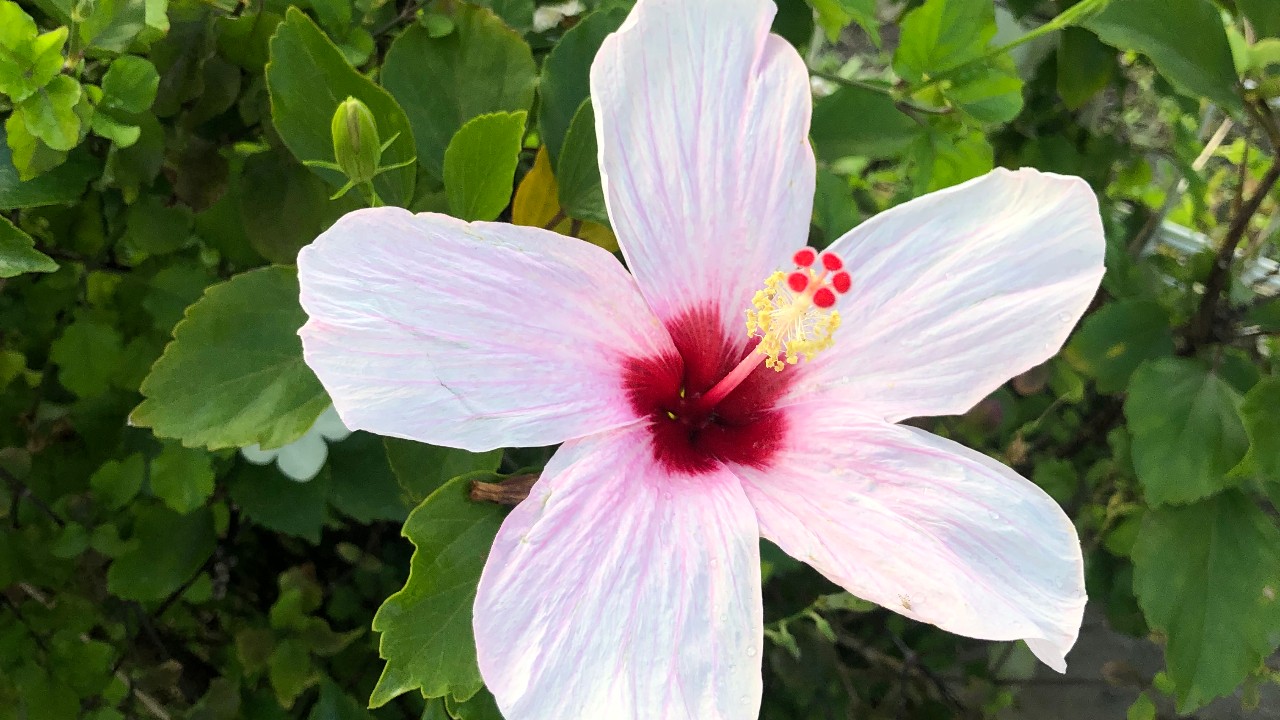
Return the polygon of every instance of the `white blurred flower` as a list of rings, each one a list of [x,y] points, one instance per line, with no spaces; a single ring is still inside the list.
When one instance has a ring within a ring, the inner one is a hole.
[[[241,448],[239,453],[252,464],[265,465],[274,462],[281,473],[297,482],[307,482],[317,475],[327,459],[327,442],[344,440],[352,432],[343,424],[334,407],[330,406],[317,419],[311,428],[298,440],[275,449],[265,450],[257,444]]]
[[[578,15],[585,11],[585,6],[578,0],[569,0],[565,2],[541,6],[535,10],[533,18],[533,28],[535,32],[544,32],[558,25],[564,18]]]

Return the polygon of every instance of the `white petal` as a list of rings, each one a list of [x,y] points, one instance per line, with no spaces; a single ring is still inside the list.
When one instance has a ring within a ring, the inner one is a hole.
[[[605,40],[592,66],[590,80],[606,201],[618,242],[649,303],[664,321],[711,305],[732,337],[744,336],[743,314],[764,278],[807,240],[815,182],[814,157],[807,138],[811,106],[807,68],[789,43],[768,33],[776,5],[768,0],[640,0],[619,31]]]
[[[861,417],[833,402],[814,403],[788,408],[798,441],[767,469],[735,468],[757,513],[762,534],[856,595],[907,616],[965,636],[995,640],[1025,639],[1039,659],[1059,671],[1065,671],[1065,656],[1077,637],[1086,600],[1081,549],[1073,524],[1053,500],[1035,485],[988,457],[924,431]]]
[[[482,575],[475,604],[474,623],[480,669],[506,720],[752,720],[758,715],[761,690],[762,613],[757,532],[754,515],[737,480],[724,471],[695,477],[671,478],[654,467],[645,427],[641,425],[566,443],[552,459],[528,498],[504,520]]]
[[[496,223],[468,223],[438,214],[413,215],[395,207],[349,213],[298,255],[302,305],[311,318],[301,330],[306,360],[326,387],[346,427],[476,451],[505,446],[543,446],[634,421],[622,382],[623,364],[628,357],[651,357],[671,352],[670,338],[643,302],[632,279],[611,254],[588,243],[539,229]]]
[[[963,413],[1008,379],[1054,356],[1088,306],[1102,277],[1105,242],[1096,197],[1083,180],[1024,169],[1015,172],[999,169],[980,178],[900,205],[863,223],[834,244],[853,277],[853,288],[837,305],[843,320],[833,348],[814,360],[796,394],[812,393],[815,387],[834,386],[840,397],[869,413],[894,421],[910,417]]]

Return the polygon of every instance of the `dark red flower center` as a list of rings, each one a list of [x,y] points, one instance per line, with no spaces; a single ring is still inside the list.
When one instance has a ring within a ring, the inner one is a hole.
[[[670,473],[699,474],[711,471],[721,462],[763,468],[783,443],[787,428],[785,414],[773,407],[795,374],[793,367],[780,372],[759,365],[738,386],[709,408],[697,400],[730,372],[751,352],[759,340],[726,336],[717,310],[711,309],[689,311],[666,324],[676,349],[676,354],[630,359],[625,368],[625,381],[630,401],[638,414],[649,419],[654,459]]]

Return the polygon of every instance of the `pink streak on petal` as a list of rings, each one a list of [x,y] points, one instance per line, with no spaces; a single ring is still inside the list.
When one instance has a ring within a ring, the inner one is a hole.
[[[1046,493],[998,462],[955,443],[914,428],[891,425],[859,415],[838,401],[814,402],[788,408],[800,439],[767,470],[734,467],[757,513],[762,535],[854,594],[902,614],[958,634],[990,640],[1025,639],[1038,658],[1060,672],[1065,671],[1065,656],[1077,637],[1086,600],[1081,549],[1073,523]]]
[[[843,257],[854,284],[838,305],[843,321],[834,346],[816,359],[804,382],[797,383],[796,398],[803,398],[823,387],[866,412],[894,421],[910,417],[963,413],[1009,378],[1055,355],[1093,298],[1103,273],[1105,242],[1095,196],[1083,180],[1024,169],[1015,172],[999,169],[980,178],[900,205],[858,226],[831,247]]]
[[[612,720],[750,720],[758,715],[761,691],[762,615],[757,529],[753,512],[737,480],[725,471],[680,480],[657,470],[647,447],[647,430],[639,425],[566,443],[555,455],[530,494],[504,521],[484,569],[474,607],[474,625],[480,670],[507,720],[552,720],[608,718]]]
[[[742,315],[765,278],[806,241],[815,183],[814,157],[807,139],[811,106],[807,68],[791,44],[767,32],[776,7],[771,0],[640,0],[620,30],[605,41],[592,66],[590,79],[606,202],[621,248],[649,303],[664,321],[710,301],[720,308],[726,331],[743,336]]]
[[[298,255],[301,301],[310,318],[301,331],[306,361],[321,379],[347,427],[470,450],[550,444],[635,421],[622,381],[626,357],[672,352],[671,339],[640,297],[634,282],[612,255],[594,245],[538,229],[495,223],[468,223],[438,214],[413,215],[396,207],[351,212]]]

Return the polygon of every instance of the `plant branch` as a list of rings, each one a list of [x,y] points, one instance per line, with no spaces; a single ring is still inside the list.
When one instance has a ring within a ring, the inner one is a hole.
[[[1243,204],[1239,212],[1235,214],[1217,253],[1205,285],[1205,290],[1198,309],[1188,328],[1187,337],[1189,344],[1187,354],[1209,341],[1212,337],[1220,298],[1228,285],[1235,252],[1246,232],[1250,221],[1280,177],[1280,160],[1273,160],[1272,164],[1261,179],[1253,194]]]

